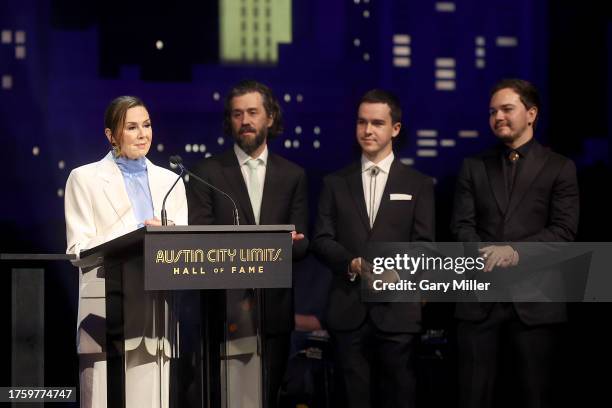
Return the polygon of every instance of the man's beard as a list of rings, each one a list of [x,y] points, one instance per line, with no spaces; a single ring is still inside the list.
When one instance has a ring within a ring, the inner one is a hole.
[[[520,129],[516,130],[511,127],[513,123],[507,123],[508,127],[512,130],[510,134],[498,134],[496,131],[495,134],[501,142],[505,144],[513,142],[519,138],[520,138],[521,134],[523,133],[524,129],[522,130]]]
[[[256,150],[266,141],[267,137],[267,128],[264,127],[261,131],[257,132],[255,128],[247,126],[248,127],[242,127],[238,132],[234,132],[234,139],[237,144],[246,154],[250,154]],[[256,137],[252,138],[245,137],[243,133],[247,131],[254,132]]]
[[[519,135],[515,133],[511,133],[513,134],[505,135],[498,135],[498,139],[503,143],[510,143],[514,141],[519,138]]]

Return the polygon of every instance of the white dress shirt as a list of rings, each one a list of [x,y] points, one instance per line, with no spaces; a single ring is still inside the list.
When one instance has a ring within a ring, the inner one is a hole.
[[[369,219],[375,220],[381,202],[388,177],[391,165],[394,159],[394,154],[392,151],[388,156],[376,164],[370,161],[363,155],[361,159],[362,181],[367,212]],[[376,166],[379,170],[376,175],[372,175],[371,169]],[[375,189],[373,197],[371,197],[370,192],[371,187],[374,189],[375,184]]]
[[[246,185],[249,196],[252,200],[253,195],[252,194],[253,189],[250,183],[250,171],[251,171],[247,162],[253,158],[242,150],[237,144],[234,144],[234,151],[237,157],[242,175]],[[267,144],[263,151],[256,160],[260,160],[260,164],[257,168],[257,178],[263,191],[265,179],[267,162],[269,151],[268,153]],[[259,224],[259,214],[254,214],[257,224]],[[261,208],[261,202],[259,202],[259,208]]]

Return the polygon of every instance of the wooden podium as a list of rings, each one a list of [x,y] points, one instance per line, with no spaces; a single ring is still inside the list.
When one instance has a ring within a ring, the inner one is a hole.
[[[263,353],[261,330],[265,316],[263,309],[263,288],[291,288],[292,242],[290,232],[294,230],[293,225],[241,226],[183,226],[145,227],[83,252],[75,265],[82,267],[102,266],[105,272],[106,296],[107,400],[108,407],[125,407],[125,350],[134,342],[133,335],[162,339],[164,353],[174,362],[180,358],[180,317],[176,291],[201,290],[202,318],[200,334],[201,364],[201,394],[200,402],[202,407],[221,407],[227,404],[230,385],[222,373],[228,374],[222,367],[228,355],[228,326],[224,290],[216,291],[211,289],[253,289],[256,319],[257,353]],[[173,407],[180,405],[176,380],[179,371],[170,363],[169,405]],[[268,398],[262,385],[260,406],[266,407]],[[143,324],[153,318],[152,332]],[[261,378],[267,378],[263,367]]]

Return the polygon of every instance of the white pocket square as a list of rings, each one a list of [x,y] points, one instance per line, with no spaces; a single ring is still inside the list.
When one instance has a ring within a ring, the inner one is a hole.
[[[390,200],[393,201],[399,200],[400,201],[405,201],[412,200],[412,198],[413,196],[409,194],[390,194]]]

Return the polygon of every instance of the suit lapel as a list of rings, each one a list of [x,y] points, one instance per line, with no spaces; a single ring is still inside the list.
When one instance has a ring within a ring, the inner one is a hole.
[[[501,152],[497,149],[489,155],[484,158],[485,165],[489,181],[489,183],[501,214],[505,214],[508,206],[508,200],[503,176],[502,161],[500,156]]]
[[[360,219],[367,231],[371,230],[369,223],[364,195],[361,168],[361,164],[357,162],[346,177],[349,189],[350,192],[358,212]]]
[[[229,149],[222,157],[223,171],[224,176],[232,190],[232,196],[238,200],[238,205],[242,210],[246,217],[247,224],[255,224],[255,221],[253,212],[244,178],[240,169],[240,165],[233,149]]]
[[[516,177],[508,209],[504,218],[507,220],[518,205],[524,196],[529,190],[541,171],[545,164],[548,156],[548,150],[543,147],[535,141],[530,151],[520,169]]]
[[[264,182],[260,212],[260,225],[271,224],[268,220],[272,219],[272,215],[271,211],[273,211],[272,204],[275,192],[279,191],[278,185],[278,164],[273,155],[269,152],[266,166],[266,170]]]
[[[113,160],[109,153],[100,163],[98,172],[98,176],[103,180],[105,184],[103,188],[104,193],[110,205],[116,213],[118,217],[126,227],[137,225],[132,209],[129,197],[126,190],[124,180],[121,172]]]
[[[401,170],[401,165],[398,160],[394,159],[392,163],[384,190],[376,216],[376,217],[372,231],[372,235],[378,229],[380,225],[388,225],[386,219],[389,215],[390,193],[393,192],[403,191],[399,183],[406,183],[406,180],[401,180],[400,174]]]

